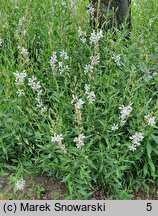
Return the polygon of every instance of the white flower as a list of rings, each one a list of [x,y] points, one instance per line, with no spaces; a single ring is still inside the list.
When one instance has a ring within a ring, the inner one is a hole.
[[[23,31],[24,37],[26,35],[27,31],[25,28]]]
[[[41,108],[41,109],[42,114],[45,110],[46,112],[46,107],[44,107],[41,97],[42,93],[42,90],[40,89],[41,90],[37,89],[37,97],[35,99],[37,104],[35,105],[39,108]],[[34,87],[35,87],[35,86],[34,85]]]
[[[86,74],[91,74],[89,75],[93,74],[94,66],[89,64],[90,65],[85,65],[84,72]]]
[[[80,26],[78,30],[78,35],[79,37],[86,36],[86,32],[84,32],[81,28]]]
[[[33,90],[36,91],[37,91],[41,88],[40,81],[36,82],[38,83],[34,83],[34,85],[32,87]]]
[[[150,19],[149,20],[149,26],[151,26],[154,21],[154,19],[152,18]]]
[[[73,98],[71,102],[73,104],[74,102],[75,104],[78,99],[78,97],[74,95],[72,95]]]
[[[134,151],[135,151],[138,146],[140,146],[140,142],[144,139],[143,133],[139,132],[137,132],[129,138],[132,140],[132,144],[129,146],[129,150]]]
[[[103,31],[101,30],[100,29],[97,33],[97,37],[100,41],[101,38],[103,38]]]
[[[62,144],[63,136],[62,134],[58,135],[55,134],[53,138],[52,136],[52,142],[56,142],[61,149],[62,149],[64,153],[67,153],[67,151],[64,144]]]
[[[38,97],[40,97],[41,96],[43,91],[42,90],[42,89],[37,92]]]
[[[63,135],[62,134],[58,135],[55,134],[52,138],[52,142],[54,142],[61,143],[63,139]]]
[[[32,89],[33,91],[37,92],[37,97],[35,98],[36,104],[37,107],[42,109],[43,105],[42,98],[41,100],[42,91],[40,83],[40,81],[37,82],[37,78],[33,76],[31,77],[33,78],[28,78],[28,84]]]
[[[18,180],[15,184],[17,190],[23,190],[25,186],[26,180],[25,182],[22,178],[21,180]]]
[[[69,71],[70,69],[68,65],[65,65],[63,69],[65,71]]]
[[[112,58],[115,62],[117,66],[121,66],[121,61],[120,63],[121,59],[121,55],[116,55],[114,53]]]
[[[83,43],[86,43],[86,38],[82,37],[81,40]]]
[[[41,109],[41,113],[43,113],[47,111],[47,108],[46,107],[42,107]]]
[[[94,18],[95,10],[92,6],[91,3],[88,7],[88,11],[91,16],[92,21]]]
[[[122,125],[124,125],[126,121],[127,118],[132,111],[133,110],[132,107],[132,103],[130,104],[129,105],[125,107],[124,105],[119,106],[120,111],[121,110],[120,114],[120,118]]]
[[[24,59],[23,60],[25,64],[28,64],[30,61],[29,57],[28,59],[28,54],[29,54],[28,50],[22,47],[22,48],[18,45],[17,47],[20,52],[22,55]]]
[[[50,62],[49,62],[52,69],[53,71],[55,69],[56,65],[55,65],[57,61],[57,57],[56,52],[53,52],[53,53],[50,59]]]
[[[114,131],[118,130],[119,128],[118,124],[116,124],[114,123],[111,129]]]
[[[41,88],[40,81],[36,82],[37,78],[33,76],[31,77],[33,78],[28,78],[28,85],[35,91],[39,91]]]
[[[155,117],[153,116],[150,117],[149,115],[144,117],[146,120],[148,125],[150,126],[154,126],[156,124],[155,119]]]
[[[95,93],[92,91],[90,91],[90,85],[85,84],[85,93],[87,96],[87,98],[89,102],[89,104],[92,104],[95,100]]]
[[[88,93],[90,94],[87,95],[87,98],[89,102],[89,104],[92,104],[95,100],[95,93],[92,91]]]
[[[31,61],[30,60],[29,58],[25,58],[24,61],[25,64],[27,64]]]
[[[85,94],[89,94],[90,90],[90,85],[85,84]]]
[[[75,104],[75,109],[79,110],[82,109],[84,102],[82,99],[81,99],[77,100],[77,102]]]
[[[62,73],[69,70],[69,66],[67,65],[63,65],[63,62],[58,62],[58,68],[61,75]]]
[[[16,93],[19,95],[17,96],[20,96],[24,95],[24,90],[19,89],[19,91],[18,89]]]
[[[92,66],[97,65],[98,65],[99,61],[99,55],[93,55],[90,57],[91,63]]]
[[[62,62],[58,62],[59,71],[62,72],[63,68],[63,63]]]
[[[36,105],[38,108],[42,108],[43,107],[43,103],[40,97],[38,95],[35,99],[37,103]]]
[[[20,52],[23,56],[27,56],[29,53],[27,49],[23,48],[22,48]]]
[[[16,78],[16,85],[20,85],[19,86],[24,84],[24,79],[27,75],[25,71],[25,70],[22,72],[15,71],[17,72],[15,73],[13,73]]]
[[[74,141],[76,144],[77,149],[78,148],[82,148],[80,147],[84,146],[84,140],[86,137],[82,134],[80,135],[74,139]]]
[[[37,79],[36,77],[32,76],[32,78],[28,78],[28,83],[29,81],[28,85],[32,87]]]
[[[18,25],[21,26],[22,26],[23,22],[25,21],[25,17],[24,16],[20,18],[19,21]]]
[[[77,8],[76,4],[76,0],[69,0],[71,9],[74,11],[72,12],[76,12]]]
[[[84,102],[82,99],[78,99],[78,97],[74,95],[73,96],[72,94],[73,98],[71,102],[73,104],[74,104],[75,109],[78,110],[82,109]]]
[[[2,38],[0,36],[0,48],[2,45]]]
[[[154,71],[156,72],[153,72],[153,76],[157,76],[158,74],[158,72]]]
[[[135,151],[136,149],[136,147],[133,143],[130,147],[129,145],[129,150],[131,151]]]
[[[92,31],[90,38],[90,43],[92,43],[97,44],[102,37],[103,39],[103,32],[101,29],[99,32],[95,32],[93,29],[93,33]]]
[[[86,36],[87,38],[86,32],[84,32],[81,28],[80,26],[78,30],[78,35],[83,43],[87,42],[86,41]]]
[[[140,146],[140,142],[144,139],[143,133],[139,132],[136,132],[135,134],[129,137],[132,141],[132,143],[135,147]]]
[[[60,52],[60,57],[63,58],[65,59],[63,60],[67,60],[69,58],[66,52],[64,50]]]

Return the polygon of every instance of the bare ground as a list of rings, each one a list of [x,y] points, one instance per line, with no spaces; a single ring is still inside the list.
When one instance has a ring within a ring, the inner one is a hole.
[[[29,176],[26,178],[26,182],[25,187],[23,191],[17,191],[15,194],[13,190],[14,184],[9,183],[8,178],[10,177],[6,176],[0,177],[0,200],[13,200],[11,199],[18,200],[62,200],[66,199],[67,191],[65,185],[57,180],[51,177],[47,177],[46,175],[42,175],[35,178]],[[134,193],[133,194],[133,198],[131,199],[138,200],[158,200],[158,188],[153,186],[151,186],[151,190],[147,193],[144,189],[143,187],[140,187],[138,191]],[[96,200],[105,200],[109,199],[107,195],[104,190],[98,190],[98,191],[94,193],[91,199]]]
[[[9,183],[8,184],[7,177],[3,177],[1,178],[0,187],[0,199],[4,199],[29,200],[36,200],[34,199],[43,200],[62,200],[65,198],[66,194],[66,188],[64,184],[60,183],[56,179],[49,177],[45,176],[47,175],[43,175],[35,178],[29,176],[26,178],[26,182],[25,187],[23,191],[17,191],[15,194],[13,191],[13,185]]]

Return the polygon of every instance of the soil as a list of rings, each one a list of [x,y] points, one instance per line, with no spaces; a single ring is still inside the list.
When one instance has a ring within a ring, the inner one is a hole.
[[[46,175],[42,175],[35,178],[28,176],[25,180],[26,182],[24,190],[14,193],[13,189],[14,185],[8,181],[9,176],[6,176],[0,177],[0,200],[52,200],[62,200],[66,199],[67,192],[66,187],[63,183],[61,183],[57,180],[51,177],[47,177]],[[151,185],[151,189],[149,193],[148,191],[148,194],[144,192],[144,188],[142,186],[137,192],[133,193],[133,200],[158,200],[158,189]],[[109,198],[107,194],[106,194],[104,190],[99,190],[92,195],[91,199],[94,200],[108,200]]]
[[[65,198],[66,194],[66,188],[64,184],[60,183],[59,182],[59,181],[53,178],[49,177],[45,176],[47,175],[43,175],[35,178],[28,176],[25,180],[26,182],[24,190],[20,191],[17,191],[15,194],[13,191],[13,184],[7,183],[8,181],[8,177],[1,177],[0,186],[0,200],[3,199],[7,199],[26,200],[30,199],[28,200],[62,200]]]
[[[130,200],[158,200],[158,187],[157,189],[152,186],[151,185],[151,189],[150,192],[147,193],[141,186],[141,189],[140,187],[138,191],[133,193],[134,194],[131,194],[132,199]],[[97,192],[93,194],[92,199],[97,200],[105,200],[112,199],[108,197],[105,192],[101,190],[102,191],[97,191]]]

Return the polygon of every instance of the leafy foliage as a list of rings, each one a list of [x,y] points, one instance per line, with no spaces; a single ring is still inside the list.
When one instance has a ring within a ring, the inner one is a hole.
[[[133,191],[143,184],[147,185],[149,180],[157,184],[158,168],[158,129],[157,125],[158,113],[157,95],[158,91],[158,57],[157,34],[158,30],[157,17],[158,4],[153,0],[133,1],[132,10],[132,19],[133,27],[130,40],[124,39],[128,33],[125,26],[121,32],[115,29],[116,35],[111,28],[101,36],[99,40],[94,42],[90,40],[92,33],[89,22],[89,15],[86,9],[88,2],[83,0],[77,1],[75,6],[68,0],[63,1],[43,0],[34,1],[30,0],[24,1],[0,0],[0,37],[2,41],[0,48],[0,134],[0,168],[5,169],[7,163],[11,163],[10,168],[17,171],[17,178],[25,176],[29,173],[39,173],[44,172],[49,176],[55,176],[67,185],[69,199],[88,199],[94,191],[103,188],[112,199],[129,199]],[[135,151],[130,151],[129,147],[135,142],[130,138],[138,132],[143,132],[143,137]],[[85,136],[82,147],[77,149],[74,139],[81,134]],[[17,73],[25,71],[28,76],[19,81]],[[50,61],[53,52],[56,52],[55,69]],[[52,137],[59,134],[63,135],[63,140],[52,141]],[[122,118],[119,109],[121,105],[133,107],[127,111],[122,108]],[[99,56],[98,63],[92,65],[92,56]],[[93,66],[92,71],[85,73],[85,65]],[[60,55],[63,50],[68,54],[68,60]],[[78,31],[80,27],[86,34],[81,37]],[[85,84],[91,87],[88,93],[85,89]],[[113,125],[119,127],[112,130]],[[121,118],[125,121],[123,125],[121,122]],[[77,98],[72,102],[73,96]],[[33,83],[33,77],[37,79]],[[65,67],[65,71],[60,70]]]

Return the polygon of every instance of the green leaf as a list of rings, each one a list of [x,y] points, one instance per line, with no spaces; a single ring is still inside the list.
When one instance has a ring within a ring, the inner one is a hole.
[[[147,143],[146,147],[148,158],[151,159],[152,145],[151,147],[150,143]]]
[[[154,175],[155,171],[155,166],[152,160],[150,159],[149,158],[148,162],[150,166],[152,174],[153,173]]]
[[[152,137],[157,144],[158,144],[158,136],[152,135]]]
[[[71,177],[71,175],[69,173],[67,176],[63,177],[62,181],[60,182],[68,182],[68,181]]]
[[[143,169],[144,176],[145,178],[148,172],[148,165],[146,161],[145,162]]]
[[[87,160],[87,161],[91,168],[95,169],[96,171],[97,169],[97,168],[94,163],[90,160]]]
[[[158,157],[158,149],[157,151],[154,147],[153,150]]]

